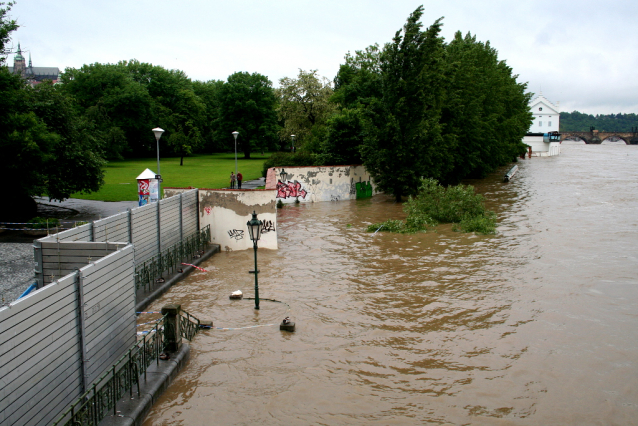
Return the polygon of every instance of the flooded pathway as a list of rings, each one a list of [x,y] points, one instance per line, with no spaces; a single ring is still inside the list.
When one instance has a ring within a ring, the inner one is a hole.
[[[423,424],[532,425],[634,424],[638,413],[638,146],[564,145],[561,156],[519,161],[520,170],[512,182],[503,184],[501,173],[473,183],[499,217],[498,235],[484,236],[455,233],[446,225],[434,233],[407,235],[364,232],[367,224],[404,216],[400,205],[381,195],[368,200],[288,206],[278,212],[279,251],[259,250],[260,296],[286,303],[262,302],[260,311],[255,311],[253,300],[229,301],[230,292],[239,289],[252,296],[253,250],[218,254],[202,265],[209,271],[193,273],[148,309],[157,310],[166,303],[180,303],[186,311],[230,330],[202,331],[192,343],[191,360],[149,415],[144,425],[419,425]],[[279,332],[278,324],[288,315],[298,324],[296,333]]]

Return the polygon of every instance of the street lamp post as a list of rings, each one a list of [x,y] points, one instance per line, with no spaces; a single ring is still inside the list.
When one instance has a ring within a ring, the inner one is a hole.
[[[237,165],[237,138],[239,134],[239,132],[237,131],[233,131],[232,134],[234,138],[235,144],[235,177],[236,177],[238,172]]]
[[[247,222],[248,229],[250,238],[253,242],[254,252],[254,270],[255,278],[255,309],[259,310],[259,308],[258,274],[259,272],[257,268],[257,255],[258,241],[260,237],[263,227],[263,222],[257,219],[257,215],[254,210],[252,214],[252,219]]]
[[[164,132],[163,128],[157,127],[153,129],[152,130],[155,136],[157,145],[157,165],[158,187],[158,202],[160,198],[161,200],[161,184],[162,178],[161,180],[160,165],[159,142],[160,138]]]
[[[294,144],[295,136],[293,133],[291,136],[292,141],[291,150],[292,154],[293,153],[295,152],[294,148]]]

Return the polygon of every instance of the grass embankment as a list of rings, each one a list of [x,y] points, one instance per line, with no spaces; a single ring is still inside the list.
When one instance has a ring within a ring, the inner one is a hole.
[[[224,154],[198,155],[184,158],[184,165],[180,166],[180,157],[160,158],[160,166],[163,179],[162,188],[169,187],[224,188],[229,187],[230,173],[235,171],[235,160],[234,153],[222,153]],[[136,177],[147,168],[157,173],[157,161],[155,157],[147,159],[134,159],[109,162],[105,168],[105,183],[99,191],[92,193],[75,193],[70,197],[75,198],[106,201],[138,201]],[[261,178],[262,164],[270,156],[269,152],[262,156],[259,152],[251,154],[251,159],[243,159],[243,153],[238,153],[237,163],[239,172],[243,175],[245,181]]]

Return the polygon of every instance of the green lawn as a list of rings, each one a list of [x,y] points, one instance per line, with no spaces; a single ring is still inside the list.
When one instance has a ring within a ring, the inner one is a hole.
[[[234,152],[225,154],[199,155],[184,158],[184,165],[180,166],[180,158],[160,158],[160,166],[163,179],[162,187],[186,187],[190,186],[198,188],[224,188],[229,186],[231,170],[234,174],[235,166]],[[105,183],[98,192],[90,193],[75,193],[70,197],[75,198],[106,201],[138,201],[136,177],[147,168],[157,173],[157,158],[116,161],[109,162],[105,168]],[[243,159],[243,153],[238,153],[238,169],[242,174],[245,181],[260,178],[263,164],[270,154],[252,153],[249,160]]]

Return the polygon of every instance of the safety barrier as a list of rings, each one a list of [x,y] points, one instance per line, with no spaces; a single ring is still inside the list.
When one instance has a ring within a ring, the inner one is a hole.
[[[146,381],[146,372],[153,362],[159,363],[161,356],[167,349],[169,341],[175,340],[175,328],[169,318],[169,314],[164,314],[148,332],[143,334],[142,339],[138,341],[110,368],[97,380],[91,385],[89,389],[64,411],[53,425],[58,426],[96,426],[110,413],[117,416],[117,403],[128,391],[132,399],[135,386],[140,397],[140,379],[143,375]],[[181,311],[176,318],[179,323],[180,335],[189,340],[193,339],[201,327],[201,321],[188,313]]]
[[[145,291],[151,291],[158,283],[158,279],[160,279],[165,272],[174,273],[183,260],[192,258],[205,250],[209,243],[211,238],[210,225],[208,225],[201,230],[194,233],[164,250],[160,255],[151,258],[136,267],[136,273],[135,277],[136,291],[142,289]]]

